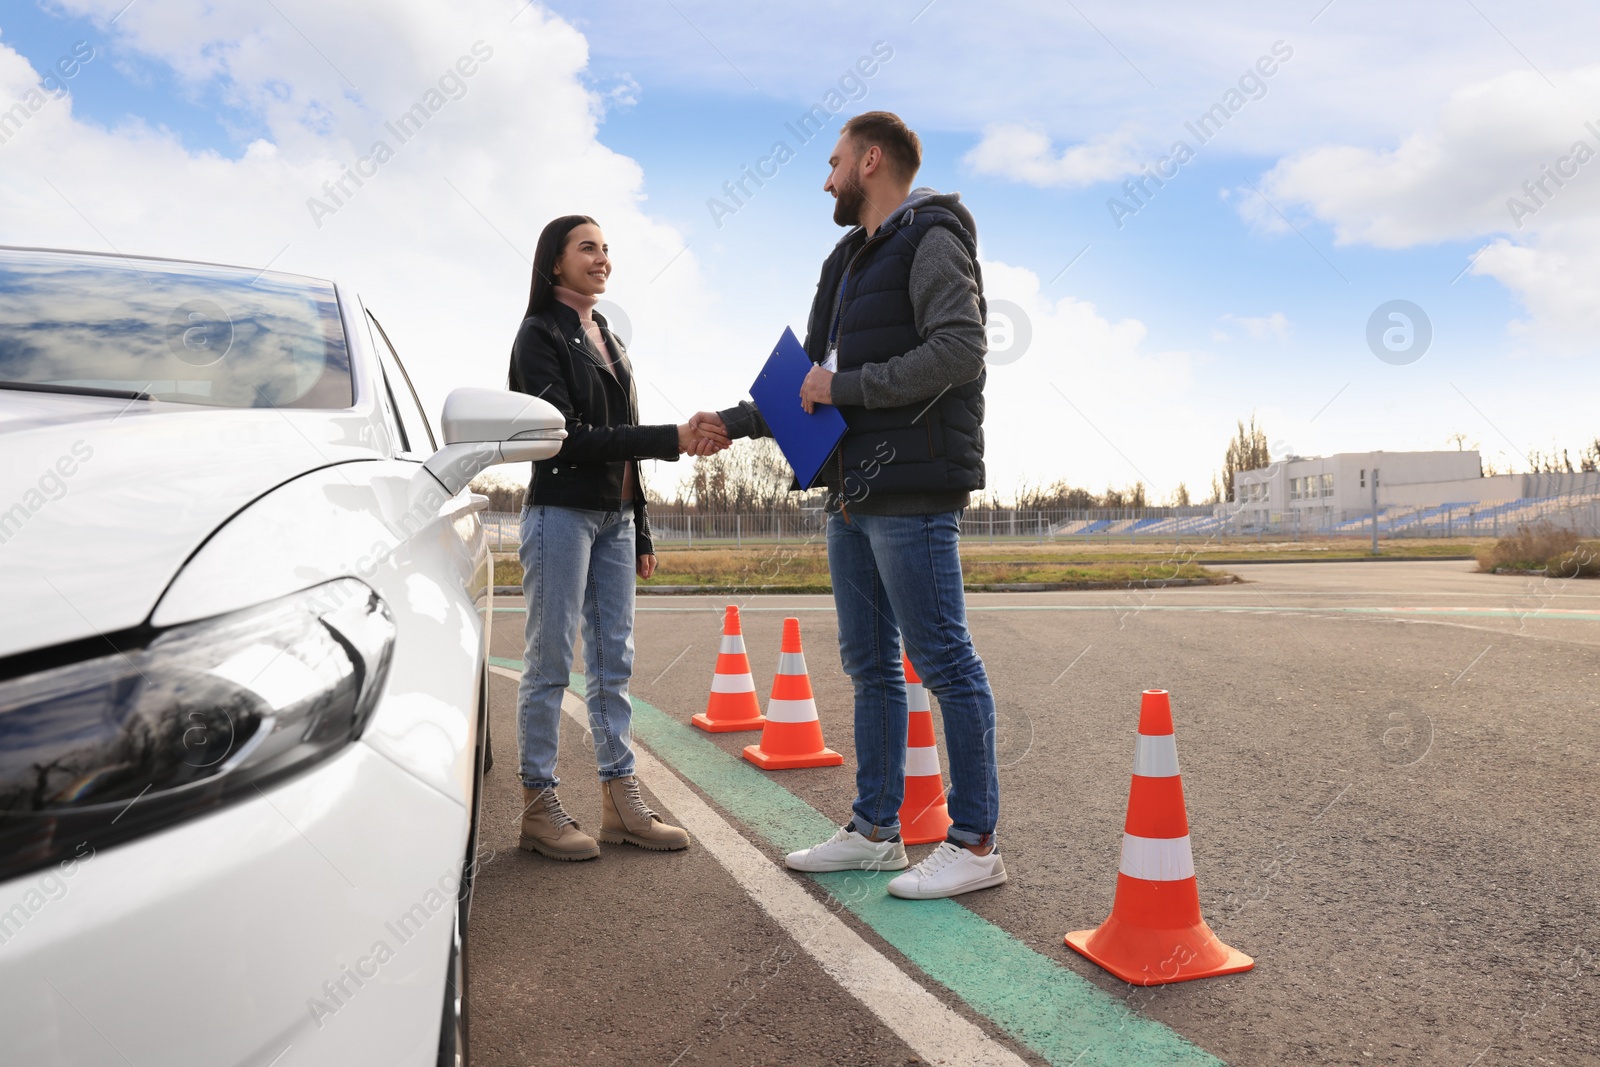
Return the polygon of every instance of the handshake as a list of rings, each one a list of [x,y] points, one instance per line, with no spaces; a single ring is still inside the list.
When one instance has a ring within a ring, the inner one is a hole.
[[[678,431],[680,455],[708,456],[727,449],[732,442],[722,418],[715,412],[701,411],[677,427]],[[817,405],[833,405],[832,383],[835,373],[819,365],[812,367],[803,381],[799,396],[800,405],[808,415],[813,413]]]
[[[677,428],[680,454],[698,456],[707,456],[723,451],[730,446],[731,440],[720,416],[713,412],[699,412]]]

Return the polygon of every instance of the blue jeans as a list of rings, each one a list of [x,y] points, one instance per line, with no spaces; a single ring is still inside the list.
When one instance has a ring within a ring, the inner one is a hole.
[[[900,643],[929,692],[937,697],[945,729],[951,786],[947,797],[952,839],[980,846],[993,840],[999,805],[995,706],[985,670],[967,629],[959,549],[959,511],[917,516],[829,515],[827,529],[828,555],[837,613],[842,666],[854,683],[857,790],[851,829],[881,839],[898,832],[903,798],[908,716]]]
[[[635,774],[635,759],[631,744],[631,704],[628,692],[634,653],[633,632],[635,597],[635,528],[632,512],[582,510],[556,506],[524,507],[521,519],[519,557],[524,569],[523,587],[526,605],[524,670],[519,689],[517,718],[521,781],[527,788],[542,789],[560,784],[556,772],[562,694],[569,684],[576,635],[582,623],[589,721],[600,780],[604,781]]]

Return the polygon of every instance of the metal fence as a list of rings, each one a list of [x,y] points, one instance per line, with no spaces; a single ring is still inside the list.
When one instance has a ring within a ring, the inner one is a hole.
[[[960,532],[966,541],[1009,542],[1177,542],[1234,538],[1299,540],[1372,537],[1374,518],[1370,511],[1272,511],[1229,504],[1182,507],[1099,509],[1041,509],[969,508],[963,515]],[[1586,537],[1600,537],[1600,494],[1523,499],[1498,503],[1444,503],[1436,506],[1381,506],[1375,521],[1379,538],[1497,537],[1514,532],[1519,526],[1547,523],[1569,528]],[[821,508],[785,508],[737,513],[702,513],[676,506],[652,507],[650,517],[655,542],[677,546],[821,542],[827,513]],[[492,544],[498,550],[514,550],[519,538],[519,514],[487,512],[483,517]]]
[[[1572,529],[1582,537],[1600,537],[1600,495],[1588,494],[1519,499],[1501,502],[1463,502],[1408,506],[1380,506],[1376,517],[1368,509],[1327,514],[1314,521],[1302,513],[1244,513],[1231,519],[1232,527],[1242,535],[1270,535],[1303,538],[1371,537],[1375,524],[1379,538],[1499,537],[1513,533],[1520,527],[1545,524]]]

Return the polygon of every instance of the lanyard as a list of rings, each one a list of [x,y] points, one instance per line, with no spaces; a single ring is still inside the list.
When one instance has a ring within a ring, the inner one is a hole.
[[[853,260],[847,265],[836,298],[836,304],[828,338],[828,347],[831,351],[835,347],[842,315],[844,291],[848,281],[853,264]]]

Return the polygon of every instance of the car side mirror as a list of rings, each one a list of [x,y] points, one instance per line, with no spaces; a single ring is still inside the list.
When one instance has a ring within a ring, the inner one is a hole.
[[[458,493],[482,470],[499,463],[538,461],[557,454],[566,435],[563,415],[547,401],[518,392],[477,388],[458,388],[450,393],[444,405],[441,422],[445,444],[423,465],[451,497]]]

